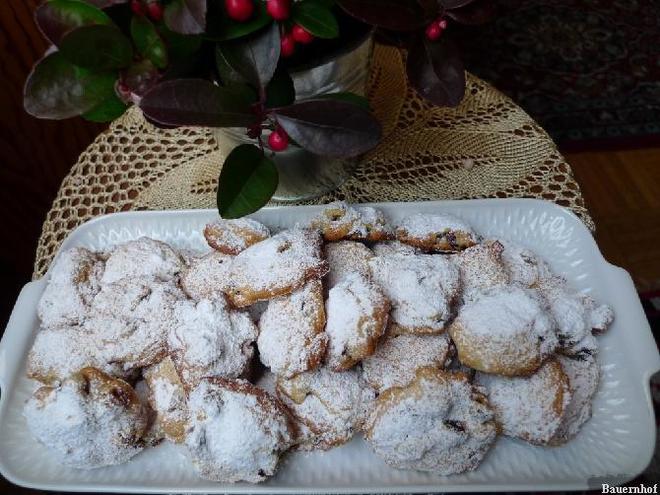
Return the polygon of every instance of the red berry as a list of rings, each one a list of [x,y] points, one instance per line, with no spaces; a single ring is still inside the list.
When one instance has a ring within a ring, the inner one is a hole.
[[[296,41],[291,33],[287,33],[282,35],[281,40],[281,56],[286,58],[291,56],[294,54],[295,50]]]
[[[441,36],[443,31],[440,27],[436,22],[434,22],[427,27],[425,32],[426,36],[429,40],[434,41],[438,40]]]
[[[147,9],[148,14],[151,19],[157,22],[161,20],[163,16],[164,10],[162,6],[157,0],[148,4]]]
[[[141,0],[132,0],[131,3],[131,9],[134,14],[139,16],[143,16],[146,14],[146,10]]]
[[[278,21],[282,21],[287,19],[290,15],[290,0],[268,0],[266,5],[268,14],[274,19]]]
[[[437,21],[437,25],[441,28],[440,29],[444,31],[448,26],[448,22],[446,19],[442,18],[441,18]]]
[[[284,151],[288,147],[289,143],[289,138],[285,131],[279,127],[270,134],[268,141],[269,146],[273,151],[278,152]]]
[[[241,22],[247,21],[254,13],[254,5],[253,0],[225,0],[225,5],[228,16],[232,19]]]
[[[292,29],[292,35],[295,41],[299,43],[306,44],[310,43],[314,40],[314,36],[302,27],[302,26],[295,24]]]

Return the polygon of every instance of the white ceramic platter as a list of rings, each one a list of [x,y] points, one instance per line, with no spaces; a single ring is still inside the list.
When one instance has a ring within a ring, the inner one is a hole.
[[[45,286],[45,279],[27,284],[21,293],[0,345],[0,470],[7,479],[19,485],[56,491],[250,493],[347,493],[487,491],[600,489],[600,483],[621,484],[644,470],[650,460],[655,446],[656,428],[649,390],[649,377],[660,368],[658,351],[629,274],[605,262],[592,236],[576,216],[552,203],[521,199],[375,204],[395,223],[413,212],[449,212],[469,221],[483,236],[500,236],[530,247],[548,260],[555,272],[565,275],[573,286],[614,307],[616,318],[608,333],[601,338],[602,384],[595,401],[593,417],[574,440],[565,446],[552,448],[535,447],[503,437],[475,472],[448,477],[426,473],[391,469],[375,456],[361,438],[326,453],[296,453],[287,456],[278,474],[262,485],[225,485],[198,479],[180,447],[166,443],[141,453],[127,464],[89,471],[77,470],[59,465],[49,451],[30,437],[21,409],[35,385],[25,378],[25,360],[38,326],[36,307]],[[141,212],[121,213],[97,218],[79,227],[65,240],[62,249],[80,245],[98,251],[143,235],[163,240],[179,248],[204,249],[203,226],[218,214],[213,211],[189,211]],[[321,208],[315,206],[267,208],[253,216],[273,228],[282,228],[305,222]]]

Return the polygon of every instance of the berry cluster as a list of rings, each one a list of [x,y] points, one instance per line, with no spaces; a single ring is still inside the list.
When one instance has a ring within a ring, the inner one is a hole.
[[[306,44],[311,43],[315,37],[301,26],[297,24],[292,27],[290,33],[283,30],[281,38],[281,53],[282,57],[289,57],[293,55],[297,44]],[[254,0],[225,0],[225,8],[228,16],[233,20],[240,22],[244,22],[250,19],[254,13],[255,7]],[[276,21],[282,22],[288,20],[291,15],[291,0],[266,0],[266,9],[269,15]]]
[[[132,10],[135,15],[142,16],[148,15],[151,19],[157,22],[162,19],[164,10],[162,5],[159,0],[132,0],[130,5]]]
[[[448,27],[448,23],[446,19],[442,17],[440,17],[427,26],[425,33],[427,38],[431,41],[435,41],[439,39],[447,28]]]

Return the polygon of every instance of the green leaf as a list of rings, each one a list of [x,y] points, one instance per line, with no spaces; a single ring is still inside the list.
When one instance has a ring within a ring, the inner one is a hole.
[[[58,52],[54,52],[37,63],[28,77],[24,90],[24,108],[30,114],[38,118],[55,119],[64,119],[79,115],[89,111],[102,102],[108,97],[108,88],[113,88],[116,78],[116,74],[106,73],[101,74],[93,73],[75,66],[68,61]]]
[[[272,113],[281,127],[303,148],[317,155],[339,157],[350,157],[359,155],[375,147],[380,140],[382,130],[379,122],[366,110],[360,106],[344,101],[325,98],[309,100],[294,104],[290,106],[276,109]]]
[[[128,107],[113,91],[112,95],[86,113],[82,114],[82,117],[88,121],[101,123],[110,122],[121,116],[125,112]]]
[[[269,201],[277,188],[279,178],[277,169],[273,161],[266,157],[260,149],[253,145],[245,144],[239,146],[232,151],[226,159],[220,174],[217,195],[217,205],[221,217],[229,219],[239,218],[257,211]]]
[[[329,93],[321,95],[315,98],[328,99],[342,101],[350,103],[358,106],[366,110],[370,110],[370,104],[369,99],[365,97],[354,93],[346,92],[339,92],[335,93]]]
[[[233,21],[226,13],[224,6],[224,2],[222,2],[220,11],[217,16],[209,20],[205,37],[210,40],[215,41],[224,41],[231,40],[243,37],[253,33],[272,23],[272,18],[267,12],[265,2],[259,2],[256,6],[255,13],[251,18],[244,22]]]
[[[153,23],[145,16],[133,16],[131,23],[131,34],[138,52],[151,61],[154,65],[160,69],[164,69],[168,63],[168,57],[165,44],[156,29]]]
[[[205,32],[206,24],[207,0],[173,0],[166,5],[164,12],[164,20],[167,27],[173,31],[183,34],[200,34]]]
[[[45,37],[54,44],[58,45],[64,35],[68,32],[76,28],[89,25],[112,25],[112,21],[109,16],[100,9],[94,6],[79,0],[49,0],[38,7],[35,12],[35,19],[38,26]]]
[[[294,4],[292,15],[293,21],[318,38],[330,39],[339,37],[339,26],[334,13],[325,4],[322,0],[305,0]]]
[[[218,70],[223,81],[237,82],[238,78],[254,87],[261,94],[273,76],[277,66],[280,54],[280,35],[278,23],[273,23],[269,28],[250,37],[223,43],[217,45],[216,59],[218,63]]]
[[[159,123],[166,125],[183,126],[187,125],[213,127],[247,127],[253,124],[256,118],[250,107],[254,104],[254,95],[248,88],[240,87],[233,87],[229,88],[219,87],[206,80],[198,79],[180,79],[161,82],[146,93],[140,101],[140,107],[146,116]]]
[[[277,69],[266,89],[266,100],[265,104],[266,108],[272,108],[290,105],[294,103],[296,95],[293,80],[287,71],[282,69]]]
[[[117,28],[110,26],[96,25],[92,26],[85,26],[75,29],[64,36],[60,44],[60,51],[65,58],[75,65],[91,70],[102,71],[126,67],[132,62],[133,52],[130,40]]]

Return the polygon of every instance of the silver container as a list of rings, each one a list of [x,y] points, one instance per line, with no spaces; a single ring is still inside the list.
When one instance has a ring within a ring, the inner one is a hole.
[[[337,188],[353,174],[358,164],[358,158],[342,159],[326,157],[313,154],[295,145],[290,145],[284,152],[273,153],[266,148],[268,155],[276,164],[279,175],[279,185],[273,197],[274,201],[287,202],[309,200],[320,196]],[[351,51],[320,65],[310,68],[291,72],[298,100],[310,98],[320,94],[340,92],[351,92],[361,95],[365,95],[373,46],[373,38],[369,35]],[[215,136],[220,148],[228,152],[240,144],[256,144],[255,140],[248,138],[244,128],[223,128],[215,130]],[[268,133],[263,139],[267,144]]]

